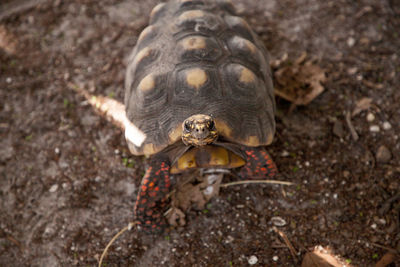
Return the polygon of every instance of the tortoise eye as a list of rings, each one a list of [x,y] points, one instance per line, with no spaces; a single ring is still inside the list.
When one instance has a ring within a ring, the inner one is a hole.
[[[211,130],[213,129],[215,125],[214,121],[209,121],[207,124],[208,129]]]
[[[191,122],[187,121],[185,121],[184,126],[185,131],[190,132],[192,127]]]

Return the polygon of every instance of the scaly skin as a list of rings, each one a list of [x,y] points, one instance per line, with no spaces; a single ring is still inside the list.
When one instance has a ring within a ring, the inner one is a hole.
[[[134,214],[139,227],[144,231],[148,233],[161,233],[167,225],[167,223],[163,214],[167,206],[167,197],[172,187],[170,173],[170,164],[167,157],[157,156],[152,159],[148,168],[142,180],[140,188],[134,210]]]
[[[243,179],[260,179],[273,178],[278,172],[277,167],[263,147],[244,147],[244,151],[247,156],[246,163],[239,171],[239,176]]]

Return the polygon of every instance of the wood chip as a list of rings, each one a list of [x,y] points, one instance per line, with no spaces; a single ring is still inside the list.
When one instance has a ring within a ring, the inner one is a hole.
[[[303,259],[301,266],[302,267],[341,267],[346,266],[346,265],[342,263],[331,253],[320,246],[316,248],[311,252],[307,252]]]
[[[365,110],[367,110],[371,107],[372,99],[367,97],[364,97],[357,101],[356,105],[351,115],[353,117]]]
[[[388,252],[376,263],[375,267],[385,267],[391,264],[396,259],[396,255],[390,252]]]

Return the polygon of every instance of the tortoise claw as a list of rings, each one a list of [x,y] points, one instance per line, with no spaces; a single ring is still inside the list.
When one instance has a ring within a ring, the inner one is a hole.
[[[163,214],[167,205],[167,198],[171,188],[171,181],[169,172],[170,168],[169,160],[165,158],[154,158],[151,162],[142,180],[135,206],[134,213],[139,228],[148,233],[162,233],[167,225],[167,223]]]
[[[260,147],[245,147],[244,151],[245,151],[247,158],[246,163],[240,170],[239,175],[242,179],[246,179],[250,178],[255,179],[260,179],[273,178],[279,172],[275,164],[272,160],[268,153],[266,152],[264,148]]]

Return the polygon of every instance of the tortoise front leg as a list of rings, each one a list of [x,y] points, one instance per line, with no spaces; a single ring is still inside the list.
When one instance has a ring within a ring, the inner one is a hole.
[[[244,147],[244,151],[247,157],[246,160],[246,164],[241,168],[239,172],[239,176],[243,179],[260,179],[273,178],[278,172],[277,168],[275,164],[269,155],[263,147]]]
[[[146,171],[141,183],[140,190],[139,190],[134,210],[135,219],[138,223],[138,227],[149,233],[161,233],[167,225],[166,219],[163,215],[167,206],[167,198],[171,188],[170,165],[169,161],[167,157],[157,156],[151,160],[150,165]]]

